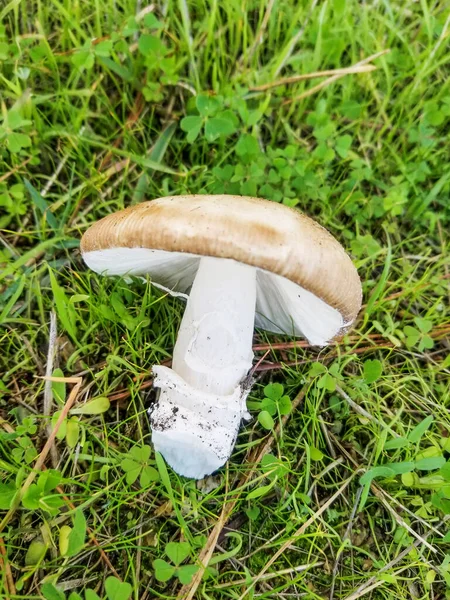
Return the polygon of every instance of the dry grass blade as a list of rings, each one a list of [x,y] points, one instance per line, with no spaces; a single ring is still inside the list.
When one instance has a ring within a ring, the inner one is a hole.
[[[5,574],[7,588],[10,596],[16,595],[16,589],[12,573],[11,567],[8,560],[7,553],[5,546],[4,541],[2,537],[0,537],[0,568],[1,572]]]
[[[291,99],[283,101],[283,105],[287,105],[305,98],[316,93],[339,79],[346,76],[347,73],[343,74],[337,75],[336,74],[328,78],[314,87]],[[349,68],[354,68],[361,67],[382,56],[390,52],[390,49],[385,49],[362,60],[357,63]]]
[[[67,416],[77,397],[82,385],[82,378],[78,377],[71,377],[67,378],[61,377],[51,377],[50,380],[75,384],[67,400],[55,425],[35,463],[31,472],[14,498],[10,508],[0,523],[0,534],[9,523],[17,510],[25,493],[43,467],[46,459],[50,451],[59,430],[64,420]]]
[[[266,91],[283,85],[294,84],[306,80],[329,76],[343,76],[349,74],[361,73],[366,72],[370,72],[377,69],[374,65],[363,65],[361,66],[354,66],[346,68],[326,70],[303,74],[280,79],[276,81],[258,86],[252,87],[251,86],[250,91],[259,92]]]
[[[260,572],[254,579],[245,592],[240,596],[238,600],[243,600],[256,584],[263,577],[266,572],[279,557],[291,546],[295,539],[301,536],[309,527],[313,523],[331,506],[338,497],[340,497],[345,490],[356,475],[354,472],[329,499],[299,528],[289,540],[285,542],[269,560]]]

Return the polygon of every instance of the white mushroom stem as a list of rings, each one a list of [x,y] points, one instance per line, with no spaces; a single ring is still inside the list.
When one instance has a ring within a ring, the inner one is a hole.
[[[246,413],[245,399],[248,392],[241,384],[252,365],[253,354],[252,345],[256,300],[256,269],[229,259],[205,257],[200,260],[199,267],[191,290],[174,349],[172,369],[154,366],[155,386],[161,389],[159,398],[151,414],[153,444],[178,474],[199,479],[215,471],[227,461],[234,445],[241,421]]]

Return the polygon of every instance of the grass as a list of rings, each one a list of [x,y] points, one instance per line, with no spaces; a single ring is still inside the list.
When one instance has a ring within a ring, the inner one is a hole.
[[[0,5],[0,242],[0,594],[1,598],[91,599],[218,598],[442,598],[450,596],[450,538],[446,522],[450,509],[449,281],[450,155],[449,13],[446,2],[328,2],[179,0],[147,4],[128,0],[7,0]],[[150,368],[170,359],[183,305],[147,284],[102,278],[86,270],[78,250],[80,235],[98,218],[136,202],[169,194],[222,192],[258,195],[299,208],[328,228],[349,250],[362,278],[365,304],[355,329],[341,342],[320,350],[259,331],[255,336],[257,380],[249,400],[254,419],[242,430],[231,462],[216,476],[200,484],[175,476],[152,452],[146,410],[152,398]],[[279,382],[295,407],[288,415],[258,420],[264,397]],[[325,70],[334,74],[282,81]],[[58,335],[49,333],[52,310]]]

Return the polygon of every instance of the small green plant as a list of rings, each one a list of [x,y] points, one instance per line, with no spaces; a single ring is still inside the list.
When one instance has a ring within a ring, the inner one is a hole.
[[[286,476],[288,472],[288,466],[285,461],[271,454],[266,454],[261,460],[260,467],[262,472],[269,481],[269,483],[265,485],[259,486],[249,492],[246,497],[247,500],[253,500],[267,495],[270,490],[277,484],[277,482]]]
[[[77,555],[82,549],[85,543],[87,528],[86,520],[81,509],[77,509],[75,513],[72,527],[65,525],[60,529],[59,543],[59,547],[61,555],[71,557]]]
[[[258,417],[257,417],[260,424],[267,430],[273,430],[275,423],[273,417],[277,416],[278,420],[282,416],[290,414],[292,407],[291,399],[284,393],[284,386],[279,383],[273,383],[265,386],[264,389],[264,397],[262,401],[258,402],[248,402],[249,408],[259,410]]]
[[[4,144],[9,151],[9,152],[14,154],[18,153],[23,149],[31,146],[31,139],[28,133],[23,133],[28,130],[32,123],[29,119],[23,118],[19,110],[13,108],[3,115],[3,121],[0,125],[0,144]]]
[[[165,582],[176,576],[182,584],[189,584],[194,575],[198,570],[198,566],[193,564],[181,565],[187,559],[191,552],[191,548],[189,542],[169,542],[165,547],[165,554],[171,562],[170,563],[162,559],[156,559],[153,563],[156,579],[161,582]]]
[[[309,371],[309,377],[318,378],[316,384],[318,389],[324,389],[329,392],[333,392],[336,390],[336,386],[343,378],[340,372],[340,367],[337,362],[333,363],[328,369],[324,364],[317,362],[313,362]]]
[[[419,352],[433,348],[434,344],[433,339],[427,334],[432,330],[433,324],[430,320],[415,317],[414,321],[416,328],[409,326],[405,326],[403,330],[406,337],[405,342],[407,347],[410,348],[417,347]]]
[[[126,481],[128,485],[132,485],[139,477],[139,481],[141,488],[146,488],[153,482],[159,481],[159,474],[156,468],[151,465],[155,464],[153,460],[150,460],[151,451],[151,447],[147,445],[134,445],[121,461],[120,465],[122,469],[126,474]]]
[[[58,471],[49,469],[39,475],[36,484],[31,484],[26,490],[22,500],[23,507],[30,510],[35,510],[39,509],[53,516],[57,515],[60,509],[65,503],[62,497],[55,489],[60,484],[62,477]]]
[[[133,591],[132,587],[129,583],[121,581],[115,577],[111,576],[106,579],[104,584],[106,595],[101,597],[92,589],[86,589],[84,592],[84,600],[129,600]],[[43,596],[46,600],[83,600],[83,596],[73,591],[68,596],[59,588],[54,583],[48,582],[43,584],[40,591]]]
[[[223,102],[223,98],[219,97],[203,95],[198,95],[195,102],[199,115],[197,116],[188,116],[182,119],[181,123],[181,127],[187,134],[187,142],[192,143],[196,140],[203,128],[205,137],[208,142],[213,142],[219,138],[231,135],[236,131],[237,124],[237,120],[234,114],[228,110],[224,110]]]

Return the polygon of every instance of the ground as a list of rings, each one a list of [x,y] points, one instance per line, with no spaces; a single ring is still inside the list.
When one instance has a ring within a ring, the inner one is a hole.
[[[130,0],[3,0],[0,4],[0,340],[0,597],[17,599],[292,598],[445,598],[450,588],[450,543],[446,522],[450,509],[449,330],[450,114],[448,2],[245,0],[170,0],[152,3]],[[80,236],[94,220],[145,199],[184,193],[230,193],[261,196],[300,209],[329,229],[350,253],[361,277],[364,298],[360,318],[347,337],[320,350],[293,339],[255,332],[255,383],[248,403],[254,419],[243,428],[228,466],[201,484],[176,476],[152,451],[146,410],[152,401],[151,366],[170,360],[183,305],[145,282],[103,278],[87,270],[79,253]]]

